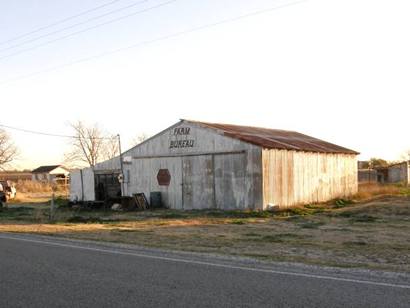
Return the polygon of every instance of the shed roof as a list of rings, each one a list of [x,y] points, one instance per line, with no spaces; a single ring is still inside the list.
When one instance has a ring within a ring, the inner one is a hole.
[[[60,165],[50,165],[48,166],[41,166],[33,170],[32,173],[48,173],[59,167],[63,168],[63,169],[67,170],[67,169]]]
[[[280,149],[312,152],[350,154],[360,154],[357,152],[334,144],[306,135],[294,131],[290,131],[274,129],[226,124],[210,123],[186,120],[182,120],[188,122],[195,123],[199,125],[220,131],[224,135],[233,138],[268,149]]]

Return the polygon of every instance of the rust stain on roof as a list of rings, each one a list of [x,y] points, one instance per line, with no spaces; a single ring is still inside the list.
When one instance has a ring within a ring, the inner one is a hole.
[[[290,131],[274,129],[255,127],[213,123],[185,120],[183,121],[194,123],[206,127],[218,130],[224,135],[233,138],[252,144],[268,149],[279,149],[314,152],[327,153],[354,154],[356,155],[360,153],[307,135],[305,135],[294,131]]]

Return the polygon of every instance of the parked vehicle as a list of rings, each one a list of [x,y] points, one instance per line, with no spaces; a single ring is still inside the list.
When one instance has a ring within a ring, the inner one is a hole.
[[[13,183],[9,181],[0,181],[0,193],[1,191],[4,195],[5,196],[1,198],[5,200],[2,202],[7,202],[8,200],[16,198],[17,191]]]
[[[0,208],[4,207],[3,206],[3,203],[7,201],[5,192],[3,191],[3,187],[1,183],[0,184]]]

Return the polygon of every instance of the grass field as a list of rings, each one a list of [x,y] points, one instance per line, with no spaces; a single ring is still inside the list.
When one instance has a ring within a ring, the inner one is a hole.
[[[89,240],[118,242],[183,251],[205,252],[236,256],[244,256],[267,260],[298,262],[345,267],[360,267],[410,272],[410,189],[400,187],[393,196],[390,189],[388,193],[365,195],[361,201],[336,200],[328,204],[312,205],[274,212],[209,211],[187,211],[160,210],[135,212],[89,211],[64,207],[64,202],[61,198],[57,200],[58,209],[50,222],[50,207],[44,196],[32,196],[10,204],[7,208],[0,211],[0,232],[13,232],[34,233]]]

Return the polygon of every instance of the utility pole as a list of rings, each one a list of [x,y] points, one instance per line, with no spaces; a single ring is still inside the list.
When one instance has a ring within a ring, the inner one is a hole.
[[[55,216],[55,197],[54,188],[53,190],[52,197],[50,202],[50,206],[49,221],[53,221]]]
[[[372,162],[373,161],[369,160],[368,169],[368,182],[371,183],[371,174],[372,166]]]
[[[124,177],[123,162],[121,146],[121,143],[120,134],[117,134],[118,139],[119,151],[120,166],[121,172],[121,197],[123,196],[124,190]]]

